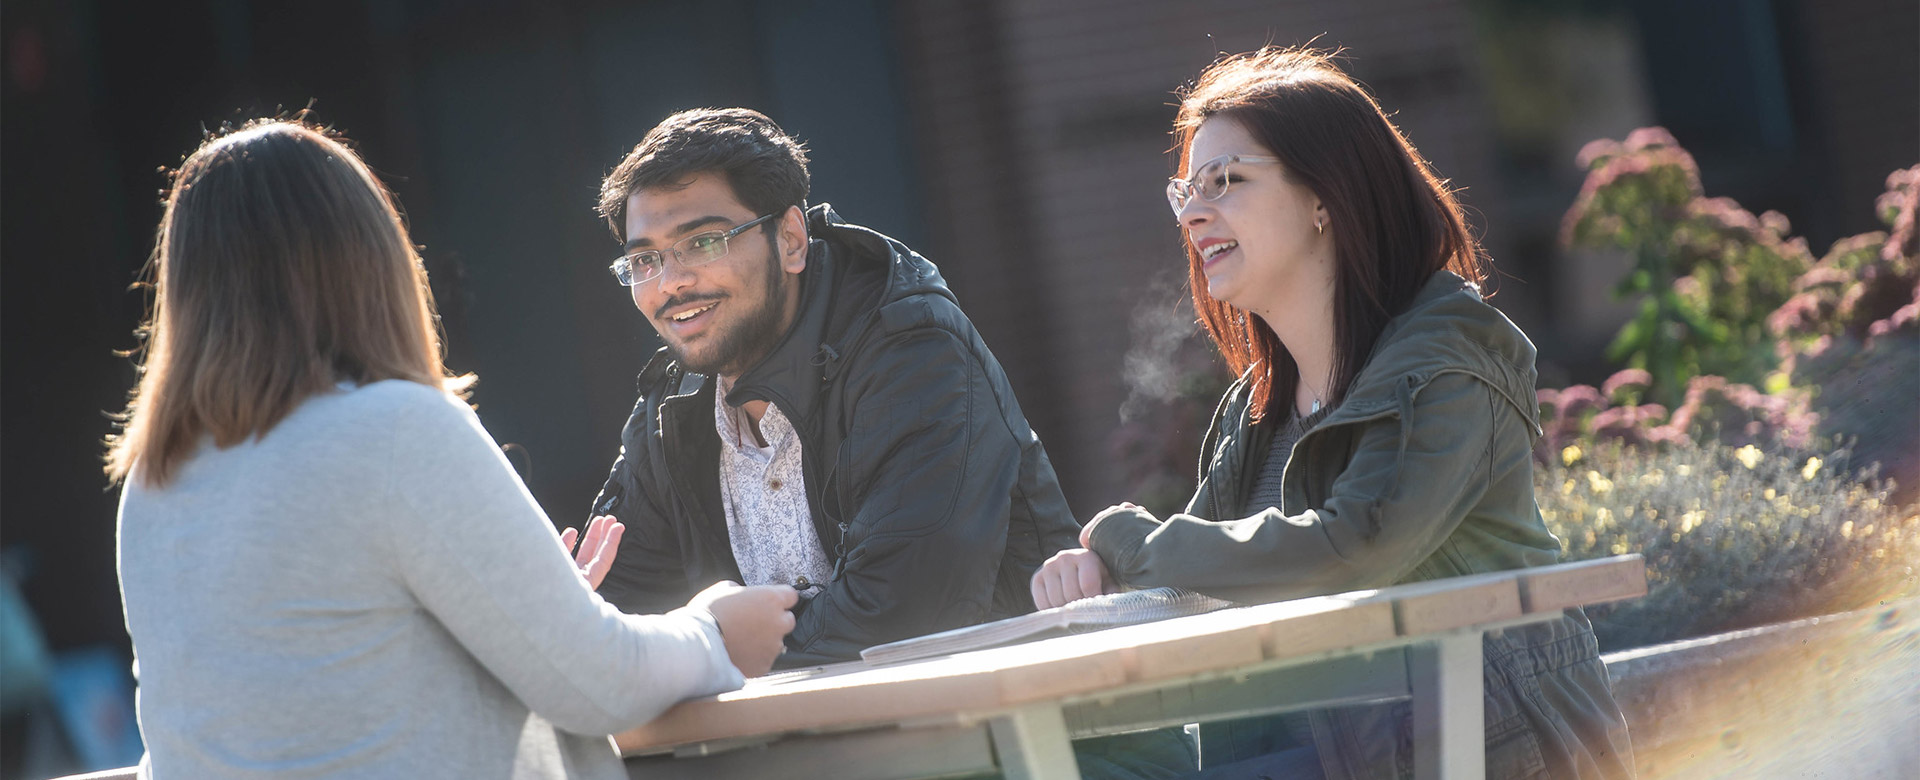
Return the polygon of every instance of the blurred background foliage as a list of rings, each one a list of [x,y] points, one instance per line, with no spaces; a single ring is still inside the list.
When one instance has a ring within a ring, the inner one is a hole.
[[[1920,506],[1916,506],[1915,454],[1920,441],[1920,274],[1915,229],[1920,166],[1893,171],[1872,208],[1888,229],[1842,238],[1816,259],[1776,211],[1755,216],[1730,199],[1705,197],[1693,159],[1663,128],[1643,128],[1622,141],[1596,140],[1580,155],[1589,177],[1566,220],[1566,239],[1575,245],[1610,246],[1631,252],[1633,268],[1615,292],[1642,299],[1640,313],[1623,328],[1608,354],[1630,366],[1601,385],[1539,390],[1545,433],[1538,445],[1537,499],[1572,560],[1638,551],[1648,557],[1651,593],[1644,600],[1595,610],[1603,646],[1617,649],[1868,606],[1917,593],[1914,566],[1920,564]]]
[[[1640,600],[1588,608],[1603,651],[1625,649],[1871,606],[1920,594],[1913,567],[1920,562],[1920,509],[1893,501],[1892,486],[1872,463],[1862,467],[1847,450],[1812,451],[1788,447],[1735,446],[1710,439],[1694,446],[1647,447],[1616,440],[1570,444],[1551,462],[1536,468],[1536,495],[1548,526],[1562,541],[1569,561],[1640,552],[1648,564],[1649,594]]]

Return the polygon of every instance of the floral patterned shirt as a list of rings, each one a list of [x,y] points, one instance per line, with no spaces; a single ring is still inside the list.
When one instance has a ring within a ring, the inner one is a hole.
[[[760,438],[768,444],[762,448],[753,433],[753,424],[745,411],[724,402],[732,384],[721,378],[715,394],[715,424],[720,437],[719,482],[731,547],[746,585],[783,584],[793,585],[808,597],[831,578],[832,565],[814,527],[805,490],[800,440],[793,426],[776,406],[770,403],[759,424]]]

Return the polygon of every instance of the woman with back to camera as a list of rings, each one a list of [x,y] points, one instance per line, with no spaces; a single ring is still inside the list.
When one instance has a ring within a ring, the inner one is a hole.
[[[1533,345],[1478,293],[1486,262],[1451,192],[1368,95],[1321,51],[1270,48],[1217,61],[1182,98],[1174,129],[1181,173],[1167,189],[1186,243],[1193,299],[1200,320],[1238,378],[1224,397],[1202,448],[1202,480],[1184,512],[1162,520],[1129,503],[1103,510],[1081,530],[1082,549],[1058,553],[1033,578],[1034,599],[1043,608],[1120,587],[1178,586],[1249,604],[1555,563],[1560,547],[1539,516],[1533,497],[1531,446],[1538,433]],[[1489,634],[1485,647],[1487,773],[1499,778],[1631,776],[1631,747],[1589,624],[1580,609],[1569,609],[1561,620]],[[1410,709],[1405,702],[1202,725],[1202,767],[1218,776],[1397,777],[1409,767]]]
[[[427,277],[388,192],[354,153],[327,132],[296,120],[259,120],[200,146],[172,178],[150,271],[154,290],[142,375],[107,457],[109,477],[122,485],[117,554],[125,613],[137,660],[144,777],[627,777],[607,735],[642,724],[682,698],[727,690],[768,669],[791,625],[791,588],[716,585],[667,615],[625,616],[593,594],[623,530],[604,517],[591,524],[577,559],[569,560],[573,529],[560,538],[460,395],[471,379],[446,374]]]

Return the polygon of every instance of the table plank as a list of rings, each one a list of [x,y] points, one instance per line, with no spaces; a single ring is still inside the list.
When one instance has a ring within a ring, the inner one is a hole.
[[[1528,614],[1643,597],[1647,594],[1647,580],[1645,562],[1641,555],[1633,554],[1609,558],[1521,570],[1520,585],[1523,607]]]
[[[962,776],[995,771],[998,767],[986,726],[909,729],[891,727],[804,739],[786,740],[698,757],[663,755],[628,758],[628,774],[653,780],[706,780],[725,777],[749,777],[758,780],[810,780],[829,777],[838,780],[889,780],[909,776]]]
[[[1367,592],[1367,596],[1342,595],[1288,602],[1300,611],[1283,626],[1275,625],[1270,628],[1266,653],[1270,659],[1297,657],[1386,641],[1396,637],[1396,624],[1393,605],[1390,601],[1370,597],[1374,592]],[[1331,608],[1344,603],[1343,609]]]
[[[1436,633],[1518,618],[1523,614],[1519,594],[1519,571],[1504,571],[1485,574],[1448,578],[1397,586],[1381,590],[1372,599],[1390,601],[1393,605],[1397,635],[1408,636]]]
[[[1076,739],[1207,721],[1224,720],[1330,707],[1347,706],[1405,698],[1410,690],[1405,650],[1389,649],[1371,653],[1344,655],[1310,663],[1269,668],[1244,674],[1220,675],[1162,687],[1133,690],[1112,695],[1084,696],[1064,708],[1069,730]]]

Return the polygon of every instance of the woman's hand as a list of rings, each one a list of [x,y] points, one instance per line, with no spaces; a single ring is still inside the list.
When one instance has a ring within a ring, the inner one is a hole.
[[[597,589],[605,577],[618,552],[619,543],[624,531],[624,525],[611,515],[593,517],[589,522],[584,540],[576,552],[575,543],[579,533],[571,527],[561,531],[560,541],[563,551],[573,556],[576,565],[592,589]]]
[[[730,581],[722,581],[702,591],[689,602],[687,606],[706,609],[716,620],[731,662],[747,677],[756,677],[768,673],[775,659],[784,651],[783,637],[794,629],[795,617],[789,610],[797,603],[800,594],[788,585],[772,585],[745,587]]]
[[[1037,609],[1045,609],[1060,606],[1082,598],[1116,591],[1103,561],[1093,551],[1085,549],[1070,549],[1058,552],[1042,565],[1031,580],[1031,591]]]

